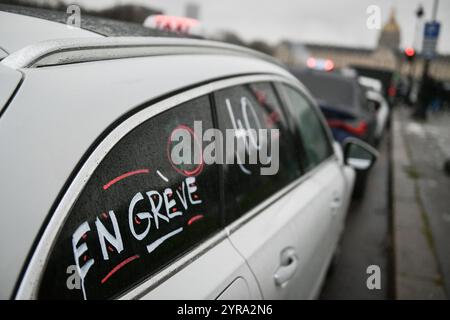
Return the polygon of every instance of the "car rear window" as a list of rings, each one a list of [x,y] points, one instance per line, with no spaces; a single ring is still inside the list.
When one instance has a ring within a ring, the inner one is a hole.
[[[336,75],[316,73],[305,72],[296,74],[300,80],[309,90],[319,103],[321,105],[337,108],[355,108],[355,89],[353,84],[348,79],[342,78]]]
[[[221,225],[218,183],[219,168],[216,164],[207,165],[203,161],[190,165],[176,165],[168,155],[174,145],[169,138],[180,128],[192,128],[194,121],[202,121],[203,129],[213,127],[209,98],[205,96],[180,105],[146,121],[131,131],[116,144],[97,167],[72,207],[64,224],[54,244],[40,284],[38,299],[104,299],[113,298],[128,291],[219,230]],[[192,133],[194,140],[199,138]]]

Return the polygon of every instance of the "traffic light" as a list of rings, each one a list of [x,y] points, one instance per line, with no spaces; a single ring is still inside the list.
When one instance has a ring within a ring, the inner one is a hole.
[[[408,62],[412,62],[413,61],[416,54],[415,49],[411,47],[406,47],[408,48],[405,48],[404,52],[406,59]]]

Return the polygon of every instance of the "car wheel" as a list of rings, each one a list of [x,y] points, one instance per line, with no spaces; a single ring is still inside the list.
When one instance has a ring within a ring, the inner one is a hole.
[[[367,181],[367,171],[357,171],[356,174],[356,179],[353,192],[353,195],[352,195],[354,199],[361,199],[364,195],[366,187]]]

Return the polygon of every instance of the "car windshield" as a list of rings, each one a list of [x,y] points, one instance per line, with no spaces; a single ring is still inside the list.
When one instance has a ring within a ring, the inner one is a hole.
[[[320,104],[336,108],[355,108],[355,88],[351,82],[347,79],[337,75],[313,73],[309,72],[299,73],[298,76],[302,82],[310,91]]]

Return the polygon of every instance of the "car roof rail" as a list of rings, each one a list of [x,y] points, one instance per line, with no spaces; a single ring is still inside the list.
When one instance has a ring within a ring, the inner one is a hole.
[[[14,69],[42,67],[75,63],[126,58],[171,55],[198,54],[210,54],[252,56],[275,64],[282,65],[279,61],[268,55],[254,50],[239,46],[215,41],[181,38],[157,37],[111,37],[107,38],[76,38],[48,40],[27,46],[11,54],[2,60],[1,63]]]

